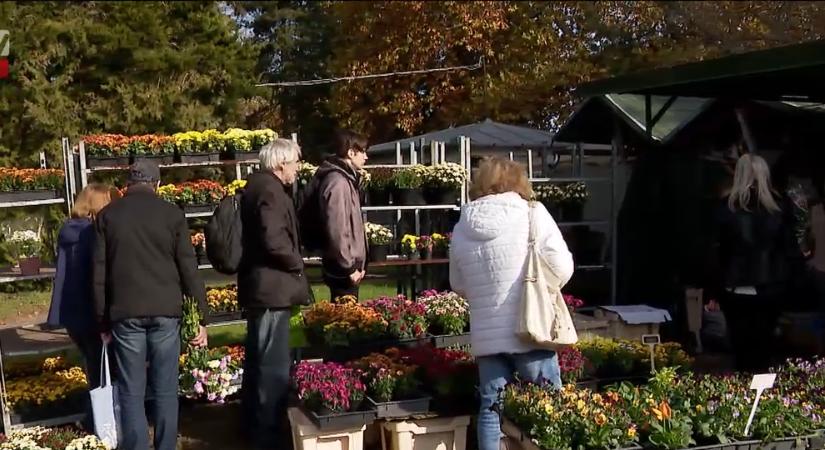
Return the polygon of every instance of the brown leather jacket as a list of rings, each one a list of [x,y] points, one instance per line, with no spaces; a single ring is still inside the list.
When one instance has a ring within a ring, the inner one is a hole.
[[[359,175],[347,162],[337,157],[331,157],[320,166],[316,175],[322,178],[319,188],[320,210],[326,236],[322,259],[325,277],[344,279],[357,270],[364,270],[367,257],[367,246],[359,193]]]

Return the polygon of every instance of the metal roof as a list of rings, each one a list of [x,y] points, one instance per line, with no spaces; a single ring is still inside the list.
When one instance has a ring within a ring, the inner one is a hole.
[[[598,144],[610,144],[614,133],[612,117],[619,117],[631,128],[637,131],[641,137],[645,135],[645,96],[632,94],[610,94],[590,98],[581,104],[556,135],[557,140],[565,142],[584,142]],[[713,103],[711,99],[684,97],[678,97],[669,103],[671,97],[661,96],[651,96],[651,108],[655,112],[667,106],[661,117],[653,126],[650,139],[657,142],[666,143],[671,139],[683,128],[697,117]]]
[[[448,145],[454,144],[460,136],[468,137],[473,147],[528,148],[550,147],[554,139],[554,134],[550,132],[536,129],[497,122],[488,119],[481,122],[457,127],[451,127],[446,129],[375,145],[369,147],[369,151],[381,153],[396,150],[396,143],[400,143],[405,151],[411,142],[419,146],[422,139],[427,143],[434,141],[444,142]]]
[[[752,52],[715,59],[642,72],[586,83],[577,88],[576,93],[583,97],[624,93],[715,98],[732,98],[777,101],[787,100],[825,102],[825,83],[821,83],[825,75],[825,39],[812,42]]]

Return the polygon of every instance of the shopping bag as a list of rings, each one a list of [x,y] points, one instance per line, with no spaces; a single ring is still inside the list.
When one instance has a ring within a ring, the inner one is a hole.
[[[100,440],[111,448],[116,448],[118,444],[118,422],[119,410],[116,392],[111,382],[111,375],[107,347],[104,343],[102,350],[101,365],[101,386],[90,391],[91,402],[94,422],[95,433]]]
[[[533,216],[534,205],[531,201],[529,215],[529,240],[521,306],[519,317],[516,328],[516,334],[524,341],[537,346],[552,349],[557,349],[564,346],[575,344],[578,340],[574,324],[561,292],[561,282],[555,275],[541,256],[536,248],[535,223]]]

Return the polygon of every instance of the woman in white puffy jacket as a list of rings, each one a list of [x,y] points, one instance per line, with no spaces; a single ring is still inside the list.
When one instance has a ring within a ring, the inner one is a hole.
[[[499,415],[492,407],[497,403],[500,390],[518,374],[521,379],[549,382],[561,386],[558,358],[554,352],[533,346],[517,337],[515,333],[522,296],[527,254],[531,189],[524,166],[498,157],[482,161],[470,192],[471,202],[463,208],[460,219],[453,232],[450,253],[450,280],[452,289],[469,300],[470,310],[472,352],[479,366],[481,403],[478,426],[479,450],[499,450],[501,434]],[[574,270],[573,258],[554,220],[544,206],[537,202],[533,206],[537,249],[549,267],[563,284],[569,280]]]

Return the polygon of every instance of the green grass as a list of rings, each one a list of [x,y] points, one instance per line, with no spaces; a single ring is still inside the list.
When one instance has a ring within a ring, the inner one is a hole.
[[[0,293],[0,325],[5,325],[9,323],[24,324],[29,324],[37,322],[37,316],[48,312],[51,299],[51,290],[46,291],[34,291],[11,293]]]

